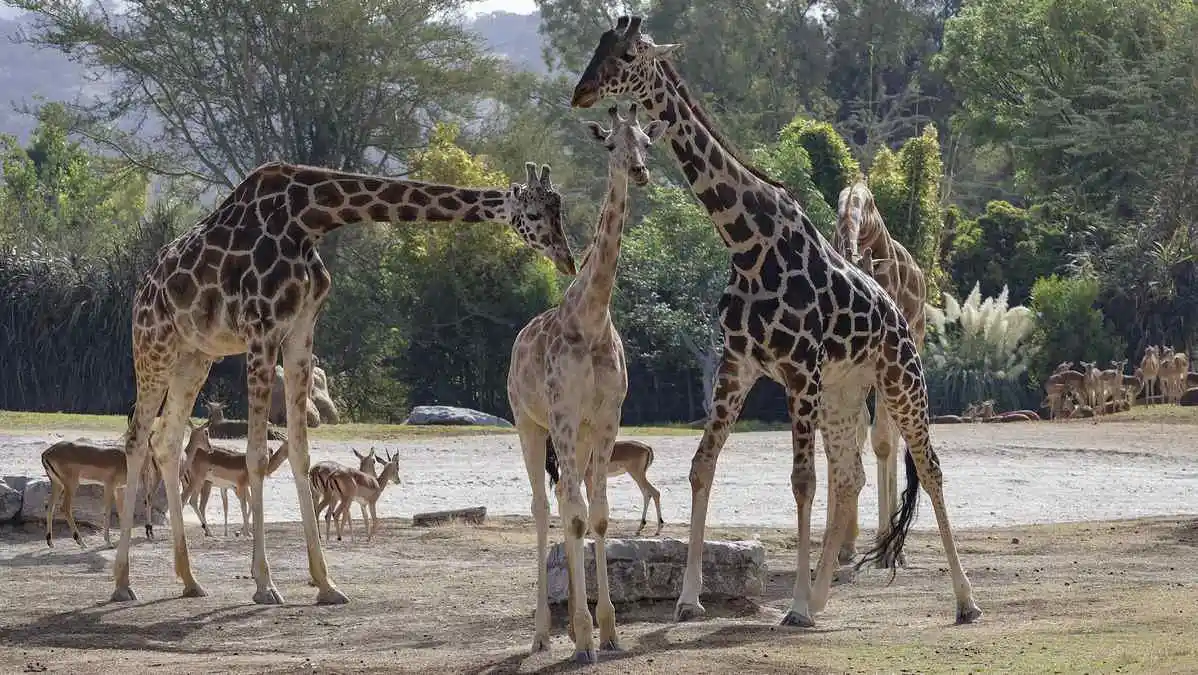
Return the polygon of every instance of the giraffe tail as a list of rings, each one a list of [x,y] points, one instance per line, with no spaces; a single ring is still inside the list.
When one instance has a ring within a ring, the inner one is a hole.
[[[546,442],[546,449],[545,470],[548,475],[549,483],[551,488],[557,484],[560,480],[560,474],[557,455],[551,439],[547,437]]]
[[[898,511],[892,516],[888,533],[872,548],[866,552],[855,566],[857,570],[872,562],[882,560],[891,564],[891,582],[897,573],[897,567],[894,563],[901,554],[915,518],[919,499],[920,484],[913,455],[908,448],[904,454],[904,461],[907,479]]]

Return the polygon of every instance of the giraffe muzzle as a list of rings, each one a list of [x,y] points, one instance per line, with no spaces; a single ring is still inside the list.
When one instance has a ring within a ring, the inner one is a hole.
[[[648,184],[650,176],[647,167],[643,166],[639,166],[637,167],[633,167],[630,171],[630,175],[633,181],[638,187],[642,187]]]

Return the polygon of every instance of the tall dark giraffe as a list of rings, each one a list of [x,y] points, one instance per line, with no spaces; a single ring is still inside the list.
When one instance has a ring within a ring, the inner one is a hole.
[[[320,544],[308,479],[309,457],[305,412],[312,381],[312,349],[316,319],[330,291],[331,277],[315,248],[324,235],[345,225],[362,222],[452,221],[509,223],[529,245],[550,257],[565,275],[576,269],[561,224],[561,198],[551,185],[548,165],[537,175],[534,164],[527,163],[528,185],[513,184],[509,189],[474,189],[334,171],[315,167],[270,163],[253,170],[212,213],[163,248],[134,296],[132,333],[137,399],[126,445],[130,477],[121,518],[122,533],[116,556],[114,602],[136,599],[130,584],[129,551],[133,508],[141,469],[149,451],[148,431],[162,405],[164,433],[155,435],[154,455],[165,479],[176,572],[184,584],[185,598],[206,595],[192,574],[182,519],[179,466],[182,435],[188,415],[215,359],[246,352],[249,407],[247,437],[254,538],[252,569],[257,588],[252,600],[262,605],[284,602],[273,583],[264,546],[263,480],[267,461],[267,417],[276,364],[282,355],[290,463],[296,485],[307,548],[310,577],[318,588],[317,603],[338,604],[348,601],[329,577]]]
[[[716,461],[749,390],[760,377],[767,376],[785,386],[792,425],[793,446],[792,491],[798,514],[797,572],[792,602],[782,624],[813,627],[812,615],[826,604],[838,546],[847,533],[850,500],[855,502],[866,480],[860,454],[864,439],[864,401],[870,386],[876,386],[910,449],[906,459],[908,483],[890,531],[862,561],[897,557],[912,523],[921,483],[931,499],[952,575],[958,622],[971,622],[981,615],[958,557],[945,505],[940,464],[930,445],[927,392],[921,363],[907,324],[895,303],[870,276],[846,262],[818,232],[789,191],[744,161],[720,135],[665,56],[678,45],[657,45],[640,31],[641,17],[621,17],[614,28],[605,32],[573,93],[572,106],[586,108],[607,97],[627,97],[639,102],[651,117],[668,122],[670,147],[694,195],[708,211],[731,256],[731,277],[719,306],[725,342],[710,413],[690,471],[692,502],[688,563],[675,616],[680,620],[701,616],[702,554],[706,516]],[[816,428],[823,434],[836,501],[832,532],[826,532],[814,589],[810,577],[810,520],[816,485],[814,452]]]

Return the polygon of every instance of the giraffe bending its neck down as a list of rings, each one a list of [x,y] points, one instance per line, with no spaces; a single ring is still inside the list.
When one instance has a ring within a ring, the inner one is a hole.
[[[545,566],[548,545],[549,511],[545,477],[547,437],[552,440],[560,466],[560,479],[556,486],[560,516],[565,530],[569,585],[570,633],[574,641],[576,660],[593,663],[597,658],[587,603],[582,538],[589,525],[595,536],[598,601],[597,610],[601,649],[618,649],[614,609],[609,594],[604,538],[608,527],[607,470],[619,426],[621,409],[628,387],[622,342],[611,320],[610,303],[615,282],[622,232],[628,209],[628,179],[644,186],[650,180],[643,153],[662,135],[669,124],[657,120],[642,131],[633,105],[627,118],[620,117],[615,106],[609,110],[614,128],[607,130],[589,121],[589,134],[609,151],[608,191],[589,252],[576,279],[569,286],[560,305],[535,317],[520,332],[514,344],[508,378],[508,393],[533,494],[532,509],[537,529],[537,563],[538,583],[533,652],[549,649],[548,581]],[[587,485],[590,511],[582,496],[583,477],[589,465],[592,480]]]
[[[281,354],[284,371],[290,463],[297,488],[311,576],[318,588],[317,603],[344,603],[347,599],[330,580],[319,541],[308,479],[309,457],[305,412],[312,376],[314,322],[330,290],[331,278],[315,248],[322,236],[344,225],[366,221],[493,221],[509,223],[529,245],[549,256],[563,273],[572,274],[575,266],[561,227],[561,199],[550,183],[547,165],[538,176],[534,164],[527,165],[529,184],[500,189],[470,189],[271,162],[254,170],[215,211],[163,248],[134,297],[132,342],[138,396],[126,446],[130,472],[138,473],[149,452],[149,426],[164,400],[164,433],[155,435],[153,451],[165,478],[177,575],[183,580],[185,598],[206,594],[192,574],[182,520],[179,469],[181,441],[187,416],[215,359],[247,352],[249,410],[247,439],[254,546],[252,572],[256,582],[255,603],[277,604],[283,601],[272,580],[264,546],[263,479],[267,460],[267,416],[276,364]],[[121,537],[115,564],[115,601],[135,600],[129,577],[130,522],[138,484],[135,477],[124,501]]]
[[[925,275],[907,249],[891,237],[866,183],[862,178],[840,192],[838,203],[838,219],[832,242],[835,250],[850,262],[863,268],[897,304],[900,311],[906,320],[917,350],[922,350],[926,331],[925,305],[927,298]],[[900,436],[886,405],[877,404],[870,439],[876,457],[878,488],[878,525],[876,541],[883,541],[890,528],[890,516],[899,509],[897,476]],[[850,562],[855,555],[855,542],[858,531],[857,500],[853,499],[845,508],[850,513],[849,534],[840,550],[840,562]],[[877,562],[879,567],[893,567],[898,561],[883,555]]]
[[[737,157],[664,56],[677,45],[657,45],[639,32],[641,17],[622,17],[614,29],[606,31],[575,89],[571,105],[585,108],[606,97],[628,97],[642,103],[653,118],[670,122],[669,145],[693,193],[709,213],[732,258],[731,278],[719,306],[725,343],[707,425],[691,466],[692,509],[687,568],[677,608],[678,619],[701,616],[703,537],[716,460],[753,384],[764,374],[786,388],[793,438],[792,490],[798,513],[797,573],[792,602],[783,624],[807,626],[826,602],[838,548],[850,515],[845,505],[856,500],[865,480],[860,450],[864,441],[864,401],[869,388],[876,386],[909,447],[906,462],[908,481],[901,506],[885,539],[860,562],[899,554],[912,521],[921,483],[930,496],[951,571],[959,622],[969,622],[981,615],[958,557],[948,519],[939,462],[930,445],[927,391],[915,342],[899,308],[873,279],[845,261],[818,232],[786,189]],[[810,522],[816,483],[814,448],[816,427],[822,431],[836,500],[835,532],[827,532],[813,592],[810,577]]]

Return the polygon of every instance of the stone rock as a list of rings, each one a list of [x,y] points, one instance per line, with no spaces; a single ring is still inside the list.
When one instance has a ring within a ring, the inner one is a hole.
[[[275,364],[275,379],[272,387],[268,419],[270,423],[286,427],[286,404],[284,374],[283,366]],[[306,425],[310,428],[318,427],[321,422],[321,417],[317,408],[311,397],[311,392],[307,401],[306,418]]]
[[[433,406],[417,406],[413,408],[404,424],[419,425],[465,425],[482,426],[513,427],[512,423],[502,418],[472,409],[449,406],[431,405]]]
[[[23,493],[5,483],[0,483],[0,523],[14,520],[21,512],[23,500]]]
[[[327,424],[339,424],[339,413],[331,396],[329,380],[324,370],[317,365],[313,370],[313,391],[310,398],[318,411],[321,422]]]
[[[25,486],[32,479],[28,476],[20,475],[7,475],[0,479],[0,482],[2,482],[9,487],[21,493],[23,493]]]
[[[686,563],[687,544],[684,540],[669,538],[607,539],[607,552],[611,599],[615,604],[642,600],[674,600],[680,595]],[[763,593],[767,574],[764,545],[757,541],[706,541],[704,545],[703,567],[704,579],[703,596],[726,599],[758,597]],[[551,547],[547,561],[549,602],[564,603],[567,597],[568,577],[564,544],[560,542]],[[584,552],[588,600],[595,601],[596,595],[594,541],[588,538],[584,543]]]
[[[1184,392],[1180,398],[1179,404],[1182,406],[1191,406],[1198,405],[1198,387],[1194,388],[1191,388]]]
[[[93,483],[83,483],[78,486],[73,501],[73,511],[77,523],[87,523],[97,527],[103,527],[103,508],[104,486]],[[21,511],[21,521],[45,521],[47,502],[50,491],[50,481],[46,478],[32,478],[24,487]],[[159,482],[153,501],[153,524],[160,525],[166,522],[166,502],[164,486]],[[134,526],[139,527],[145,522],[144,509],[144,500],[139,498],[135,504]],[[119,525],[119,511],[121,504],[118,499],[112,510],[111,526],[115,528]],[[55,515],[55,522],[65,522],[65,514],[61,501]]]

